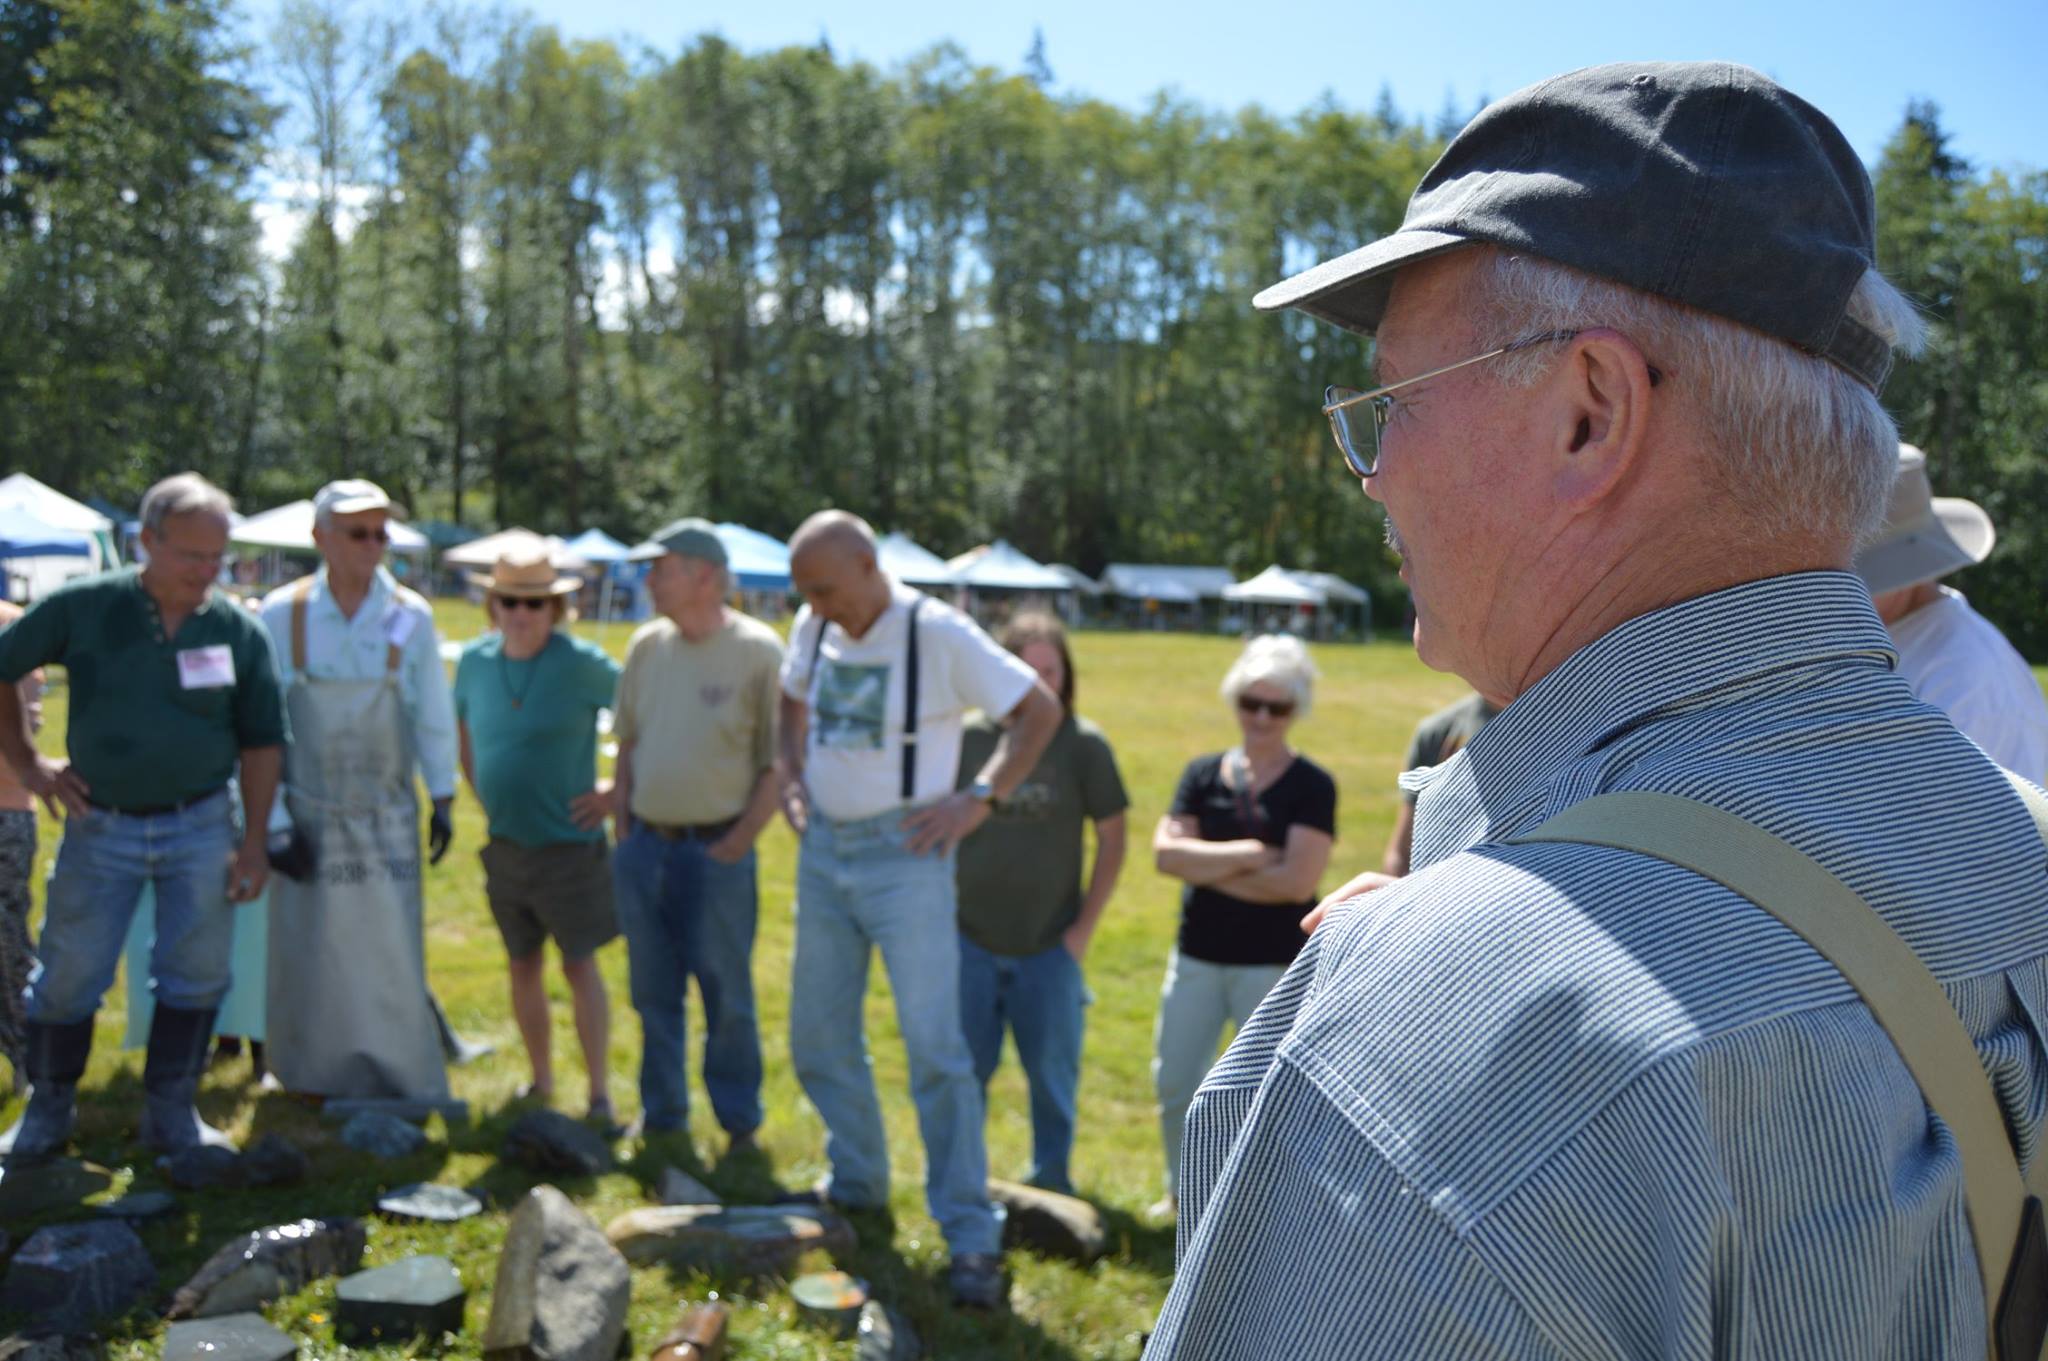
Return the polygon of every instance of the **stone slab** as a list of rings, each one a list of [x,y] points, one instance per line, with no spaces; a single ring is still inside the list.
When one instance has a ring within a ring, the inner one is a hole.
[[[0,1292],[0,1308],[33,1317],[39,1330],[57,1333],[83,1333],[95,1320],[124,1313],[142,1300],[155,1288],[156,1269],[139,1238],[127,1223],[116,1219],[49,1226],[34,1233],[11,1259]]]
[[[383,1159],[403,1158],[418,1151],[426,1145],[427,1137],[420,1128],[395,1116],[376,1112],[361,1112],[342,1126],[339,1135],[341,1142],[352,1149]]]
[[[680,1168],[670,1166],[663,1169],[656,1183],[656,1195],[663,1205],[723,1205],[722,1197]]]
[[[87,1335],[68,1336],[40,1334],[32,1337],[15,1335],[0,1340],[0,1361],[103,1361],[105,1354],[104,1344],[95,1336]]]
[[[1004,1208],[1003,1246],[1026,1247],[1038,1253],[1086,1264],[1098,1260],[1108,1250],[1108,1232],[1096,1207],[1079,1198],[993,1178],[988,1184],[990,1199]]]
[[[806,1253],[820,1249],[836,1255],[852,1251],[856,1240],[851,1224],[829,1210],[792,1206],[674,1206],[639,1208],[615,1218],[607,1228],[607,1237],[628,1260],[637,1264],[663,1261],[688,1268],[767,1273],[785,1271]]]
[[[554,1186],[536,1186],[514,1206],[497,1269],[482,1352],[493,1361],[611,1361],[621,1347],[631,1287],[629,1266],[593,1220]]]
[[[101,1217],[136,1222],[154,1219],[171,1213],[178,1208],[178,1200],[168,1192],[145,1190],[131,1192],[119,1198],[96,1206],[95,1213]]]
[[[79,1203],[113,1185],[113,1174],[104,1167],[74,1159],[58,1159],[9,1168],[0,1159],[0,1222],[15,1223],[24,1218]]]
[[[206,1145],[195,1145],[157,1159],[157,1168],[173,1186],[186,1190],[206,1190],[239,1185],[242,1177],[241,1156],[235,1149]]]
[[[245,1184],[254,1187],[273,1187],[299,1184],[308,1178],[311,1171],[310,1160],[304,1151],[282,1135],[273,1132],[263,1135],[244,1150],[240,1169]]]
[[[506,1133],[503,1149],[505,1158],[543,1176],[592,1176],[611,1171],[616,1163],[609,1142],[596,1131],[559,1112],[535,1109],[520,1116]]]
[[[367,1242],[364,1225],[357,1219],[342,1217],[333,1219],[306,1219],[240,1234],[223,1244],[175,1295],[165,1316],[170,1319],[217,1316],[251,1311],[297,1290],[321,1277],[356,1270]]]
[[[840,1337],[853,1337],[863,1308],[870,1301],[867,1283],[842,1271],[809,1273],[798,1277],[790,1284],[790,1292],[804,1317]]]
[[[163,1361],[291,1361],[301,1354],[297,1341],[268,1323],[257,1313],[243,1313],[172,1323],[167,1331],[162,1352]]]
[[[439,1222],[456,1222],[483,1212],[483,1203],[476,1195],[462,1188],[432,1183],[413,1183],[385,1193],[377,1202],[378,1211],[400,1220]]]
[[[856,1361],[919,1361],[923,1354],[920,1339],[907,1319],[879,1301],[870,1299],[862,1310],[856,1333],[857,1340]]]
[[[431,1338],[461,1330],[467,1292],[454,1265],[442,1256],[421,1255],[345,1277],[336,1287],[335,1333],[338,1339],[351,1344],[420,1336]]]

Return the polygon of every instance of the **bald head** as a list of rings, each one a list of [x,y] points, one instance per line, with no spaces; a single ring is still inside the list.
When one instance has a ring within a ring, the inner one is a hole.
[[[876,554],[876,539],[871,527],[859,516],[842,510],[828,509],[813,514],[801,524],[788,543],[793,560],[813,552],[842,553],[854,558],[864,556],[872,562]]]
[[[806,519],[790,540],[792,582],[816,616],[836,624],[853,637],[860,638],[890,605],[891,583],[878,567],[875,537],[870,526],[858,516],[841,510],[824,510]]]

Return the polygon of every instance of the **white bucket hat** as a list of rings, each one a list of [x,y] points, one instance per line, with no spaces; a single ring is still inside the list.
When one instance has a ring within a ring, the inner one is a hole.
[[[1916,447],[1902,443],[1895,483],[1885,525],[1876,538],[1858,552],[1853,567],[1874,596],[1929,582],[1987,559],[1996,542],[1996,531],[1987,512],[1971,500],[1932,496],[1924,452]]]

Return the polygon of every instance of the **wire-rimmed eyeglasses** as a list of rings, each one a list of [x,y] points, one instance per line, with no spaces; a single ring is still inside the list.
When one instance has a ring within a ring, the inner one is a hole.
[[[1333,435],[1351,471],[1361,478],[1374,475],[1379,457],[1381,439],[1395,404],[1391,394],[1399,389],[1526,348],[1573,339],[1583,333],[1579,329],[1553,331],[1517,340],[1498,348],[1367,392],[1336,385],[1326,388],[1324,414],[1329,418]],[[1651,384],[1657,383],[1662,375],[1654,365],[1648,369]],[[1371,414],[1366,420],[1361,407]]]

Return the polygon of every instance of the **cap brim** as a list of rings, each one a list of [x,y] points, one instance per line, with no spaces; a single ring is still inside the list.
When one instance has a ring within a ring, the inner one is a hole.
[[[378,510],[393,511],[393,506],[388,497],[366,495],[338,499],[330,503],[327,508],[327,514],[352,514]]]
[[[1253,300],[1259,310],[1296,309],[1348,330],[1369,335],[1377,330],[1385,309],[1395,272],[1404,267],[1475,242],[1469,237],[1436,230],[1418,229],[1399,231],[1345,255],[1324,262],[1263,290]]]
[[[626,556],[626,561],[649,561],[664,556],[669,550],[659,543],[651,541],[645,541],[630,548]]]

